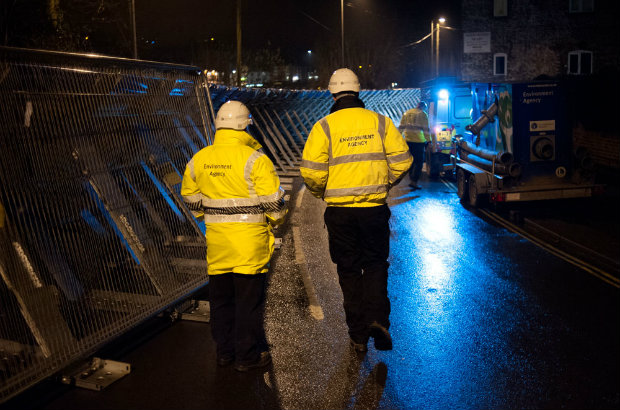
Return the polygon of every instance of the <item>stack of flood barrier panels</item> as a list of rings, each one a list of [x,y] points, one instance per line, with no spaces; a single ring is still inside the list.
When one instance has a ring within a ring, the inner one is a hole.
[[[204,231],[180,199],[179,190],[185,166],[195,152],[212,142],[212,108],[205,81],[198,68],[84,55],[0,48],[0,403],[76,361],[81,360],[142,321],[175,304],[207,283]]]
[[[418,88],[409,88],[407,89],[366,90],[360,91],[360,97],[366,105],[366,108],[375,111],[392,119],[396,126],[400,125],[400,120],[403,114],[408,110],[416,107],[421,98],[421,90]]]
[[[315,123],[328,114],[334,101],[328,90],[280,90],[256,88],[251,89],[235,88],[218,85],[211,85],[210,92],[215,111],[228,100],[238,100],[247,105],[253,116],[253,124],[249,129],[250,133],[262,144],[266,152],[274,163],[280,176],[298,176],[298,169],[306,139]],[[380,113],[392,119],[397,127],[405,111],[416,106],[420,99],[420,89],[363,90],[359,92],[367,108]]]

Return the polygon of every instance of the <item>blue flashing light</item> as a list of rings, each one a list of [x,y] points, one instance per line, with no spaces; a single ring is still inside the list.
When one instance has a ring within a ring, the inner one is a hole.
[[[447,100],[449,97],[449,91],[446,89],[442,89],[438,92],[438,96],[440,100]]]

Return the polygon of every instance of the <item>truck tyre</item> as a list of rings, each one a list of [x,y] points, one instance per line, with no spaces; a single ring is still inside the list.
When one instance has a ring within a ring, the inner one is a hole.
[[[466,200],[468,192],[467,181],[467,176],[465,171],[461,168],[457,168],[456,174],[457,184],[457,195],[462,203]]]

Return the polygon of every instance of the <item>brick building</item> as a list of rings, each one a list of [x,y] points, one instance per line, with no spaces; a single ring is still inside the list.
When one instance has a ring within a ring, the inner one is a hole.
[[[463,39],[461,76],[464,81],[529,81],[541,76],[556,77],[568,75],[618,74],[620,65],[620,33],[613,0],[462,0],[462,25]]]

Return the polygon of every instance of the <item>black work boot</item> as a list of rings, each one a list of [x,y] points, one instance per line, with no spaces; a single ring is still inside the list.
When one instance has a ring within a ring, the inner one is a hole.
[[[356,352],[361,353],[363,353],[367,351],[367,343],[359,343],[354,340],[355,339],[350,338],[349,343],[350,341],[350,344]]]
[[[236,371],[242,372],[246,372],[252,369],[261,368],[266,366],[270,364],[272,360],[269,351],[262,351],[257,361],[251,363],[245,364],[237,363],[234,367]]]
[[[217,365],[221,367],[224,367],[229,365],[233,363],[234,361],[234,356],[232,355],[223,355],[217,357]]]
[[[392,350],[392,339],[390,334],[388,330],[382,325],[375,321],[369,326],[370,332],[370,336],[373,337],[374,341],[375,348],[378,350]]]

